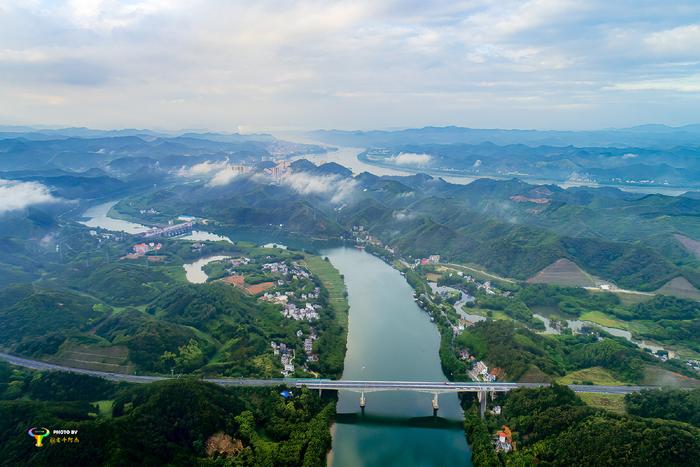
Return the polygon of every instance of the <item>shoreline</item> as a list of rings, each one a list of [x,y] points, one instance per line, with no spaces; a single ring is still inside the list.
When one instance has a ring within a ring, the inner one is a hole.
[[[331,447],[327,453],[326,456],[326,466],[328,467],[332,467],[333,463],[334,457],[333,445],[335,441],[336,431],[336,423],[334,422],[330,425],[329,429],[332,441],[331,443]]]

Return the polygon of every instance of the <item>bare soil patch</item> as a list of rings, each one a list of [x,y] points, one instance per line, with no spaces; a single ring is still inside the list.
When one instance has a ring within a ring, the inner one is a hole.
[[[526,281],[529,283],[541,283],[577,287],[595,287],[596,285],[594,278],[584,271],[577,265],[570,260],[562,258],[556,261],[552,264],[543,269]]]
[[[692,253],[695,257],[700,258],[700,241],[695,240],[680,234],[674,234],[674,236],[683,246],[688,252]]]
[[[682,298],[685,298],[693,300],[700,300],[700,290],[693,286],[688,280],[681,276],[680,276],[673,279],[657,290],[656,293],[661,294],[670,295]]]

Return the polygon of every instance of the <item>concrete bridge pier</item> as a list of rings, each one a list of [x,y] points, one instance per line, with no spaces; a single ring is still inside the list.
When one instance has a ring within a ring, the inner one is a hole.
[[[482,419],[485,417],[488,393],[485,391],[479,391],[477,394],[479,402],[480,402],[480,415]]]
[[[365,410],[364,409],[366,405],[366,401],[364,391],[361,392],[360,405],[361,409]]]
[[[438,397],[438,393],[434,393],[434,396],[432,400],[432,406],[434,415],[437,414],[437,413],[439,409]]]

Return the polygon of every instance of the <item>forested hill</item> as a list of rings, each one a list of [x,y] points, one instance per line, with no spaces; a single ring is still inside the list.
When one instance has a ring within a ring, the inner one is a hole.
[[[14,368],[0,362],[0,464],[9,466],[34,465],[71,466],[82,465],[119,465],[142,466],[167,465],[323,465],[332,440],[328,427],[335,412],[335,398],[322,399],[315,393],[300,391],[287,400],[278,393],[283,388],[250,389],[226,389],[194,380],[183,379],[144,385],[116,384],[88,376],[63,373],[38,373]],[[27,427],[38,425],[54,430],[76,430],[78,435],[65,436],[51,435],[44,440],[45,447],[39,450],[26,434]]]
[[[363,187],[362,199],[341,211],[338,217],[343,225],[363,225],[370,233],[398,250],[399,254],[420,257],[440,253],[446,261],[477,263],[501,275],[525,279],[562,257],[569,259],[590,273],[612,281],[623,287],[653,291],[678,275],[683,276],[695,285],[700,285],[697,259],[677,239],[673,232],[682,232],[692,238],[700,238],[700,202],[683,197],[631,195],[616,190],[574,189],[564,190],[557,187],[529,185],[520,181],[478,180],[468,185],[453,185],[425,175],[406,177],[378,177],[365,174],[358,177]]]
[[[625,288],[654,291],[680,275],[696,286],[700,286],[700,262],[678,238],[700,239],[700,201],[690,197],[650,196],[627,193],[612,189],[571,188],[566,190],[550,185],[531,185],[518,180],[501,181],[479,180],[467,185],[455,185],[424,174],[407,177],[380,177],[365,173],[352,177],[347,170],[335,164],[318,166],[300,160],[292,165],[293,173],[275,185],[257,175],[237,177],[224,186],[213,187],[203,183],[177,186],[119,204],[120,211],[138,218],[138,210],[154,208],[166,217],[186,212],[211,219],[224,226],[244,226],[262,229],[277,224],[287,232],[326,238],[348,238],[353,226],[363,225],[365,230],[406,257],[422,257],[439,253],[446,261],[476,263],[497,274],[524,280],[562,258],[572,261],[587,272]]]

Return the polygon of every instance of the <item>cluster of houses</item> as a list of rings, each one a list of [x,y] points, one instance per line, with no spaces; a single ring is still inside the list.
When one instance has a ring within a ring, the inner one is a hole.
[[[273,292],[267,292],[260,297],[260,300],[282,305],[287,305],[289,298],[289,291],[285,294],[278,291]],[[279,282],[278,285],[282,285]]]
[[[98,232],[97,230],[89,230],[89,235],[97,238],[100,243],[102,239],[107,240],[111,240],[120,241],[123,239],[123,235],[119,233],[108,232],[102,231]]]
[[[317,337],[316,333],[314,328],[311,328],[310,335],[304,339],[303,343],[304,349],[308,362],[314,362],[318,361],[318,355],[313,353],[313,344]],[[297,334],[300,337],[302,337],[301,332],[302,331],[298,331]]]
[[[415,265],[435,265],[440,263],[440,259],[441,259],[440,255],[429,255],[429,257],[427,258],[422,258],[415,260]]]
[[[153,208],[149,208],[147,209],[140,209],[139,212],[142,215],[157,215],[161,213]]]
[[[130,259],[132,260],[140,258],[150,252],[156,252],[162,249],[162,243],[157,243],[152,242],[148,243],[139,243],[132,246],[131,252],[125,255],[122,259]],[[159,259],[162,257],[150,257],[149,255],[148,259]]]
[[[295,369],[293,361],[295,357],[295,353],[293,348],[289,347],[284,343],[277,343],[272,340],[271,345],[273,350],[273,354],[280,357],[280,361],[283,367],[282,374],[286,377],[294,373]]]
[[[319,319],[320,305],[313,302],[320,297],[320,287],[314,287],[313,291],[302,293],[291,291],[267,291],[258,299],[283,306],[281,312],[284,317],[299,321],[311,321]],[[311,273],[300,266],[295,262],[290,266],[284,261],[272,262],[263,264],[261,268],[263,272],[278,274],[294,280],[311,278]],[[231,276],[236,274],[234,268],[240,266],[249,264],[252,260],[244,257],[229,259],[231,267],[226,270]],[[283,287],[289,282],[285,279],[281,278],[269,284]]]
[[[264,272],[277,273],[284,275],[288,275],[291,274],[294,279],[305,278],[307,279],[311,277],[311,274],[307,271],[299,266],[295,261],[290,268],[285,262],[272,262],[270,263],[263,264],[262,269]]]
[[[251,259],[246,257],[240,257],[236,258],[233,258],[229,260],[229,264],[230,263],[232,267],[238,267],[242,265],[248,265],[251,261]]]
[[[230,266],[226,267],[227,274],[232,275],[239,275],[235,268],[247,265],[253,261],[249,258],[245,257],[238,257],[234,258],[227,259]]]
[[[502,375],[502,370],[496,367],[490,370],[484,362],[476,359],[475,355],[470,355],[468,350],[462,348],[459,352],[460,359],[464,361],[470,362],[472,366],[470,371],[468,373],[471,379],[475,381],[494,382]]]
[[[270,344],[274,355],[280,357],[280,362],[283,368],[281,372],[283,376],[287,377],[293,374],[295,370],[294,360],[296,356],[294,348],[284,343],[278,343],[272,340]],[[303,339],[303,343],[304,353],[306,357],[306,362],[317,362],[319,358],[318,355],[313,352],[313,344],[318,338],[315,329],[311,328],[310,333],[307,337]],[[304,336],[302,330],[298,330],[295,335],[299,338],[303,338]],[[303,367],[305,371],[309,371],[305,363]]]
[[[690,359],[686,361],[686,365],[690,367],[692,369],[696,371],[700,372],[700,360],[694,360]]]
[[[293,319],[299,321],[311,321],[319,319],[319,310],[321,309],[321,305],[313,305],[310,303],[306,303],[304,307],[297,307],[297,305],[293,303],[287,303],[282,310],[282,315],[286,318]]]
[[[162,248],[162,244],[160,243],[149,242],[148,244],[144,243],[141,243],[133,245],[132,250],[134,254],[142,256],[149,252],[154,251],[158,251]]]
[[[497,293],[496,292],[493,288],[490,281],[486,281],[482,283],[477,283],[477,288],[478,290],[482,290],[486,293],[490,295],[494,295]]]

